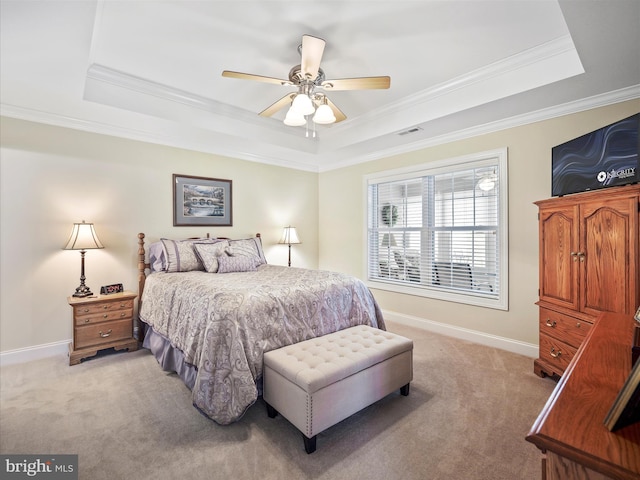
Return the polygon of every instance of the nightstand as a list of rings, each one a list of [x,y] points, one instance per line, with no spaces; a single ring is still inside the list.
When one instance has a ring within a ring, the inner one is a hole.
[[[79,364],[82,359],[96,355],[98,351],[109,348],[114,348],[118,350],[127,349],[131,351],[137,350],[138,342],[133,336],[133,314],[134,300],[138,294],[128,291],[121,293],[80,298],[69,296],[68,303],[73,307],[73,341],[69,347],[69,365]]]

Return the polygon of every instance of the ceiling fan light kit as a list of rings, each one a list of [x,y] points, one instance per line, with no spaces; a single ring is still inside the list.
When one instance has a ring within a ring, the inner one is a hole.
[[[301,94],[296,95],[291,105],[290,109],[299,114],[305,116],[313,114],[315,112],[315,108],[313,102],[309,96],[303,93],[299,93]]]
[[[301,126],[306,124],[306,120],[304,116],[298,112],[297,112],[292,108],[290,108],[286,115],[285,119],[284,119],[283,123],[288,126]]]
[[[288,80],[225,70],[221,73],[223,77],[252,80],[265,83],[278,84],[282,86],[296,86],[298,90],[296,94],[289,93],[258,114],[268,118],[289,104],[289,108],[283,122],[286,126],[301,126],[306,125],[308,131],[310,115],[314,124],[327,125],[345,120],[346,115],[322,93],[318,93],[315,89],[329,91],[375,89],[389,89],[391,80],[388,76],[353,78],[325,80],[325,75],[320,65],[326,42],[322,39],[308,35],[303,35],[301,44],[298,49],[301,55],[301,63],[290,70]]]
[[[331,109],[327,104],[321,104],[317,109],[313,118],[313,121],[318,124],[331,124],[336,122],[336,118]]]

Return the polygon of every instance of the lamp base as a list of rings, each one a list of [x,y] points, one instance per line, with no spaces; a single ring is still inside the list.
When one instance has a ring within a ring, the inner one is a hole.
[[[83,284],[78,287],[77,286],[75,293],[71,296],[76,297],[85,297],[93,295],[89,287]]]

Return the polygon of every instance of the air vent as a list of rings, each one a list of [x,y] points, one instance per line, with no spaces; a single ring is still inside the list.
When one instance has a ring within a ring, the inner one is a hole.
[[[415,133],[420,131],[423,129],[419,127],[413,127],[409,129],[404,131],[399,132],[398,135],[402,136]]]

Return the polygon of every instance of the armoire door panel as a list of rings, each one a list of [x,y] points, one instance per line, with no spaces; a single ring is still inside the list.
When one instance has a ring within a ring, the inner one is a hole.
[[[586,313],[596,315],[600,312],[633,313],[637,307],[632,291],[629,287],[635,284],[635,277],[632,257],[632,233],[637,231],[637,199],[624,198],[610,201],[586,202],[581,207],[581,243],[585,255],[580,260],[580,284],[584,286],[581,290],[580,310]]]
[[[578,231],[579,226],[577,208],[570,207],[562,210],[542,211],[540,219],[541,225],[540,250],[541,254],[540,271],[541,284],[540,298],[564,307],[576,309],[579,301],[577,283],[578,266],[576,255],[579,240]]]

